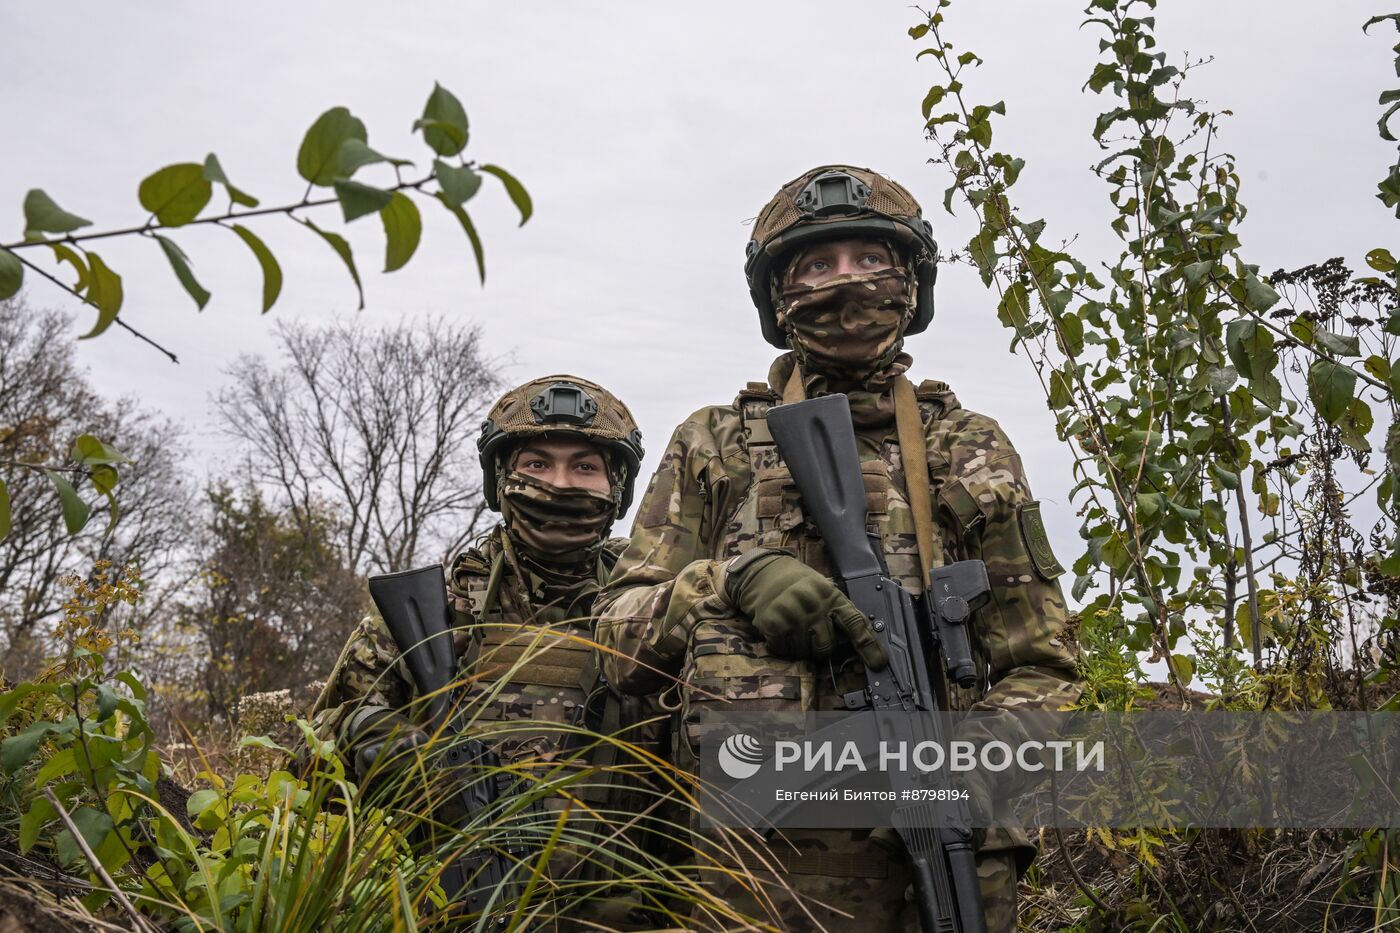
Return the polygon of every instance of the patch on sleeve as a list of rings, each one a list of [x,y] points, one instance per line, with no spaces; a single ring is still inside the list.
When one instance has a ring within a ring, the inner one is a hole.
[[[1049,543],[1047,531],[1040,512],[1040,503],[1036,501],[1022,503],[1018,508],[1018,518],[1021,534],[1036,571],[1042,578],[1048,581],[1053,580],[1064,573],[1064,568],[1057,560]]]

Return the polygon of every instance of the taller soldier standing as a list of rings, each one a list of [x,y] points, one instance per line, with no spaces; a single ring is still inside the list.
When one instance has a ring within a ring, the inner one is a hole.
[[[787,351],[771,365],[767,383],[749,383],[732,404],[699,409],[675,431],[640,506],[631,541],[596,604],[606,674],[616,687],[636,694],[659,693],[680,711],[675,750],[680,764],[694,767],[697,712],[720,702],[730,711],[843,709],[843,694],[865,688],[865,666],[884,663],[868,623],[833,583],[821,538],[803,513],[800,495],[766,428],[766,413],[778,403],[839,392],[848,395],[862,463],[870,524],[878,531],[889,573],[913,594],[924,590],[918,527],[933,525],[923,560],[934,565],[960,559],[985,560],[993,592],[972,628],[979,682],[970,690],[951,689],[953,709],[1057,710],[1080,695],[1073,655],[1063,634],[1067,616],[1056,563],[1019,457],[996,421],[963,408],[944,382],[908,383],[904,336],[925,330],[933,315],[937,252],[930,227],[908,190],[871,170],[839,165],[815,168],[784,186],[760,214],[748,248],[747,279],[766,340]],[[782,878],[758,870],[765,896],[757,896],[738,875],[718,873],[713,883],[749,913],[771,913],[787,930],[918,930],[917,916],[905,893],[911,879],[897,839],[877,830],[788,830],[774,852]],[[1024,833],[989,829],[980,840],[978,867],[990,931],[1016,929],[1015,880],[1036,854]],[[908,470],[927,470],[931,519],[911,509]],[[911,461],[899,442],[901,420],[921,448]],[[991,800],[1010,789],[989,787]]]

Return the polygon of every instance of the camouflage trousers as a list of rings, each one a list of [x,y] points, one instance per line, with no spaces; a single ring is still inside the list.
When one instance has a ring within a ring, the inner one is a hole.
[[[865,840],[854,839],[851,831],[837,830],[790,831],[779,860],[787,870],[779,874],[757,868],[746,859],[747,869],[733,868],[704,877],[704,887],[740,914],[775,925],[791,933],[921,933],[916,906],[912,900],[912,878],[907,861]],[[988,933],[1015,933],[1017,926],[1017,875],[1015,854],[1011,851],[992,851],[978,857],[978,871]],[[698,911],[691,917],[696,931],[717,931],[737,928]]]

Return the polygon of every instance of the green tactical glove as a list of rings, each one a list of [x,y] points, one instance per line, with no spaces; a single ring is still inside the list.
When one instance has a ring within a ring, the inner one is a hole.
[[[352,766],[356,777],[362,782],[369,780],[377,781],[411,764],[414,759],[412,750],[428,743],[428,735],[406,716],[388,709],[369,709],[355,715],[345,727],[345,740],[353,752]]]
[[[773,653],[785,658],[816,659],[828,657],[832,652],[837,627],[844,632],[868,667],[878,669],[887,666],[887,657],[868,620],[849,600],[834,582],[790,555],[780,552],[767,552],[752,559],[739,558],[727,573],[724,588],[731,603],[747,616]]]

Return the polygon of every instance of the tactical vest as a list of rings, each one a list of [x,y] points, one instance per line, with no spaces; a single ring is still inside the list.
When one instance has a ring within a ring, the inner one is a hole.
[[[674,759],[683,769],[698,771],[698,747],[720,741],[730,730],[713,726],[725,717],[703,717],[706,707],[720,713],[779,711],[838,710],[844,693],[865,688],[865,669],[853,650],[820,664],[771,656],[744,621],[721,617],[702,619],[692,633],[680,680],[685,686],[672,702],[678,722],[672,734]],[[804,514],[796,485],[776,449],[765,418],[780,397],[763,383],[750,383],[734,402],[743,425],[742,432],[723,432],[719,455],[723,476],[711,470],[702,489],[711,501],[713,559],[724,560],[760,546],[787,548],[808,565],[829,576],[831,570],[819,532]],[[866,495],[868,530],[878,533],[890,575],[912,594],[923,593],[916,536],[895,424],[880,432],[856,430]],[[964,558],[963,542],[985,519],[978,488],[965,477],[949,475],[948,464],[932,444],[924,453],[931,476],[937,527],[933,542],[935,566]],[[990,665],[974,625],[970,632],[978,682],[968,690],[952,687],[947,695],[950,709],[967,710],[989,690]],[[935,436],[948,412],[946,384],[928,379],[915,389],[927,439]],[[1014,848],[1027,858],[1035,852],[1020,829],[988,831],[981,845],[988,850]],[[885,858],[877,846],[857,847],[858,863],[869,866]],[[810,868],[812,874],[847,878],[852,872],[829,863]],[[1059,572],[1051,554],[1047,559],[1047,579]],[[808,868],[788,867],[795,874],[808,873]]]
[[[554,726],[586,727],[606,733],[616,730],[619,719],[618,702],[601,677],[595,653],[591,618],[564,618],[561,610],[544,608],[529,618],[502,598],[503,559],[498,551],[490,567],[466,576],[465,586],[450,588],[452,610],[455,621],[454,646],[459,658],[459,675],[471,685],[462,700],[480,721],[533,721],[551,725],[537,731],[516,731],[499,743],[498,751],[506,762],[527,757],[550,761],[570,744],[570,735]]]
[[[844,692],[864,688],[864,669],[853,652],[835,665],[814,665],[807,661],[775,657],[740,624],[717,618],[696,626],[680,681],[688,685],[680,699],[681,727],[674,734],[678,759],[695,761],[694,746],[707,740],[696,728],[698,710],[709,703],[721,703],[731,712],[835,709]],[[819,572],[830,575],[831,569],[820,534],[804,514],[798,489],[772,438],[765,416],[780,399],[763,383],[750,383],[734,402],[744,426],[737,448],[719,450],[726,474],[723,496],[714,537],[712,559],[726,560],[757,547],[786,548]],[[867,510],[867,529],[878,534],[890,575],[915,596],[923,591],[913,514],[907,496],[902,455],[893,422],[880,431],[857,431]],[[974,636],[974,654],[979,664],[979,683],[971,690],[952,690],[951,707],[964,710],[986,692],[988,663]],[[916,392],[925,425],[943,416],[944,408],[938,399],[947,386],[928,380]],[[950,547],[956,546],[958,530],[939,522],[942,533],[934,538],[934,564],[941,565]],[[955,515],[960,529],[973,519]]]

